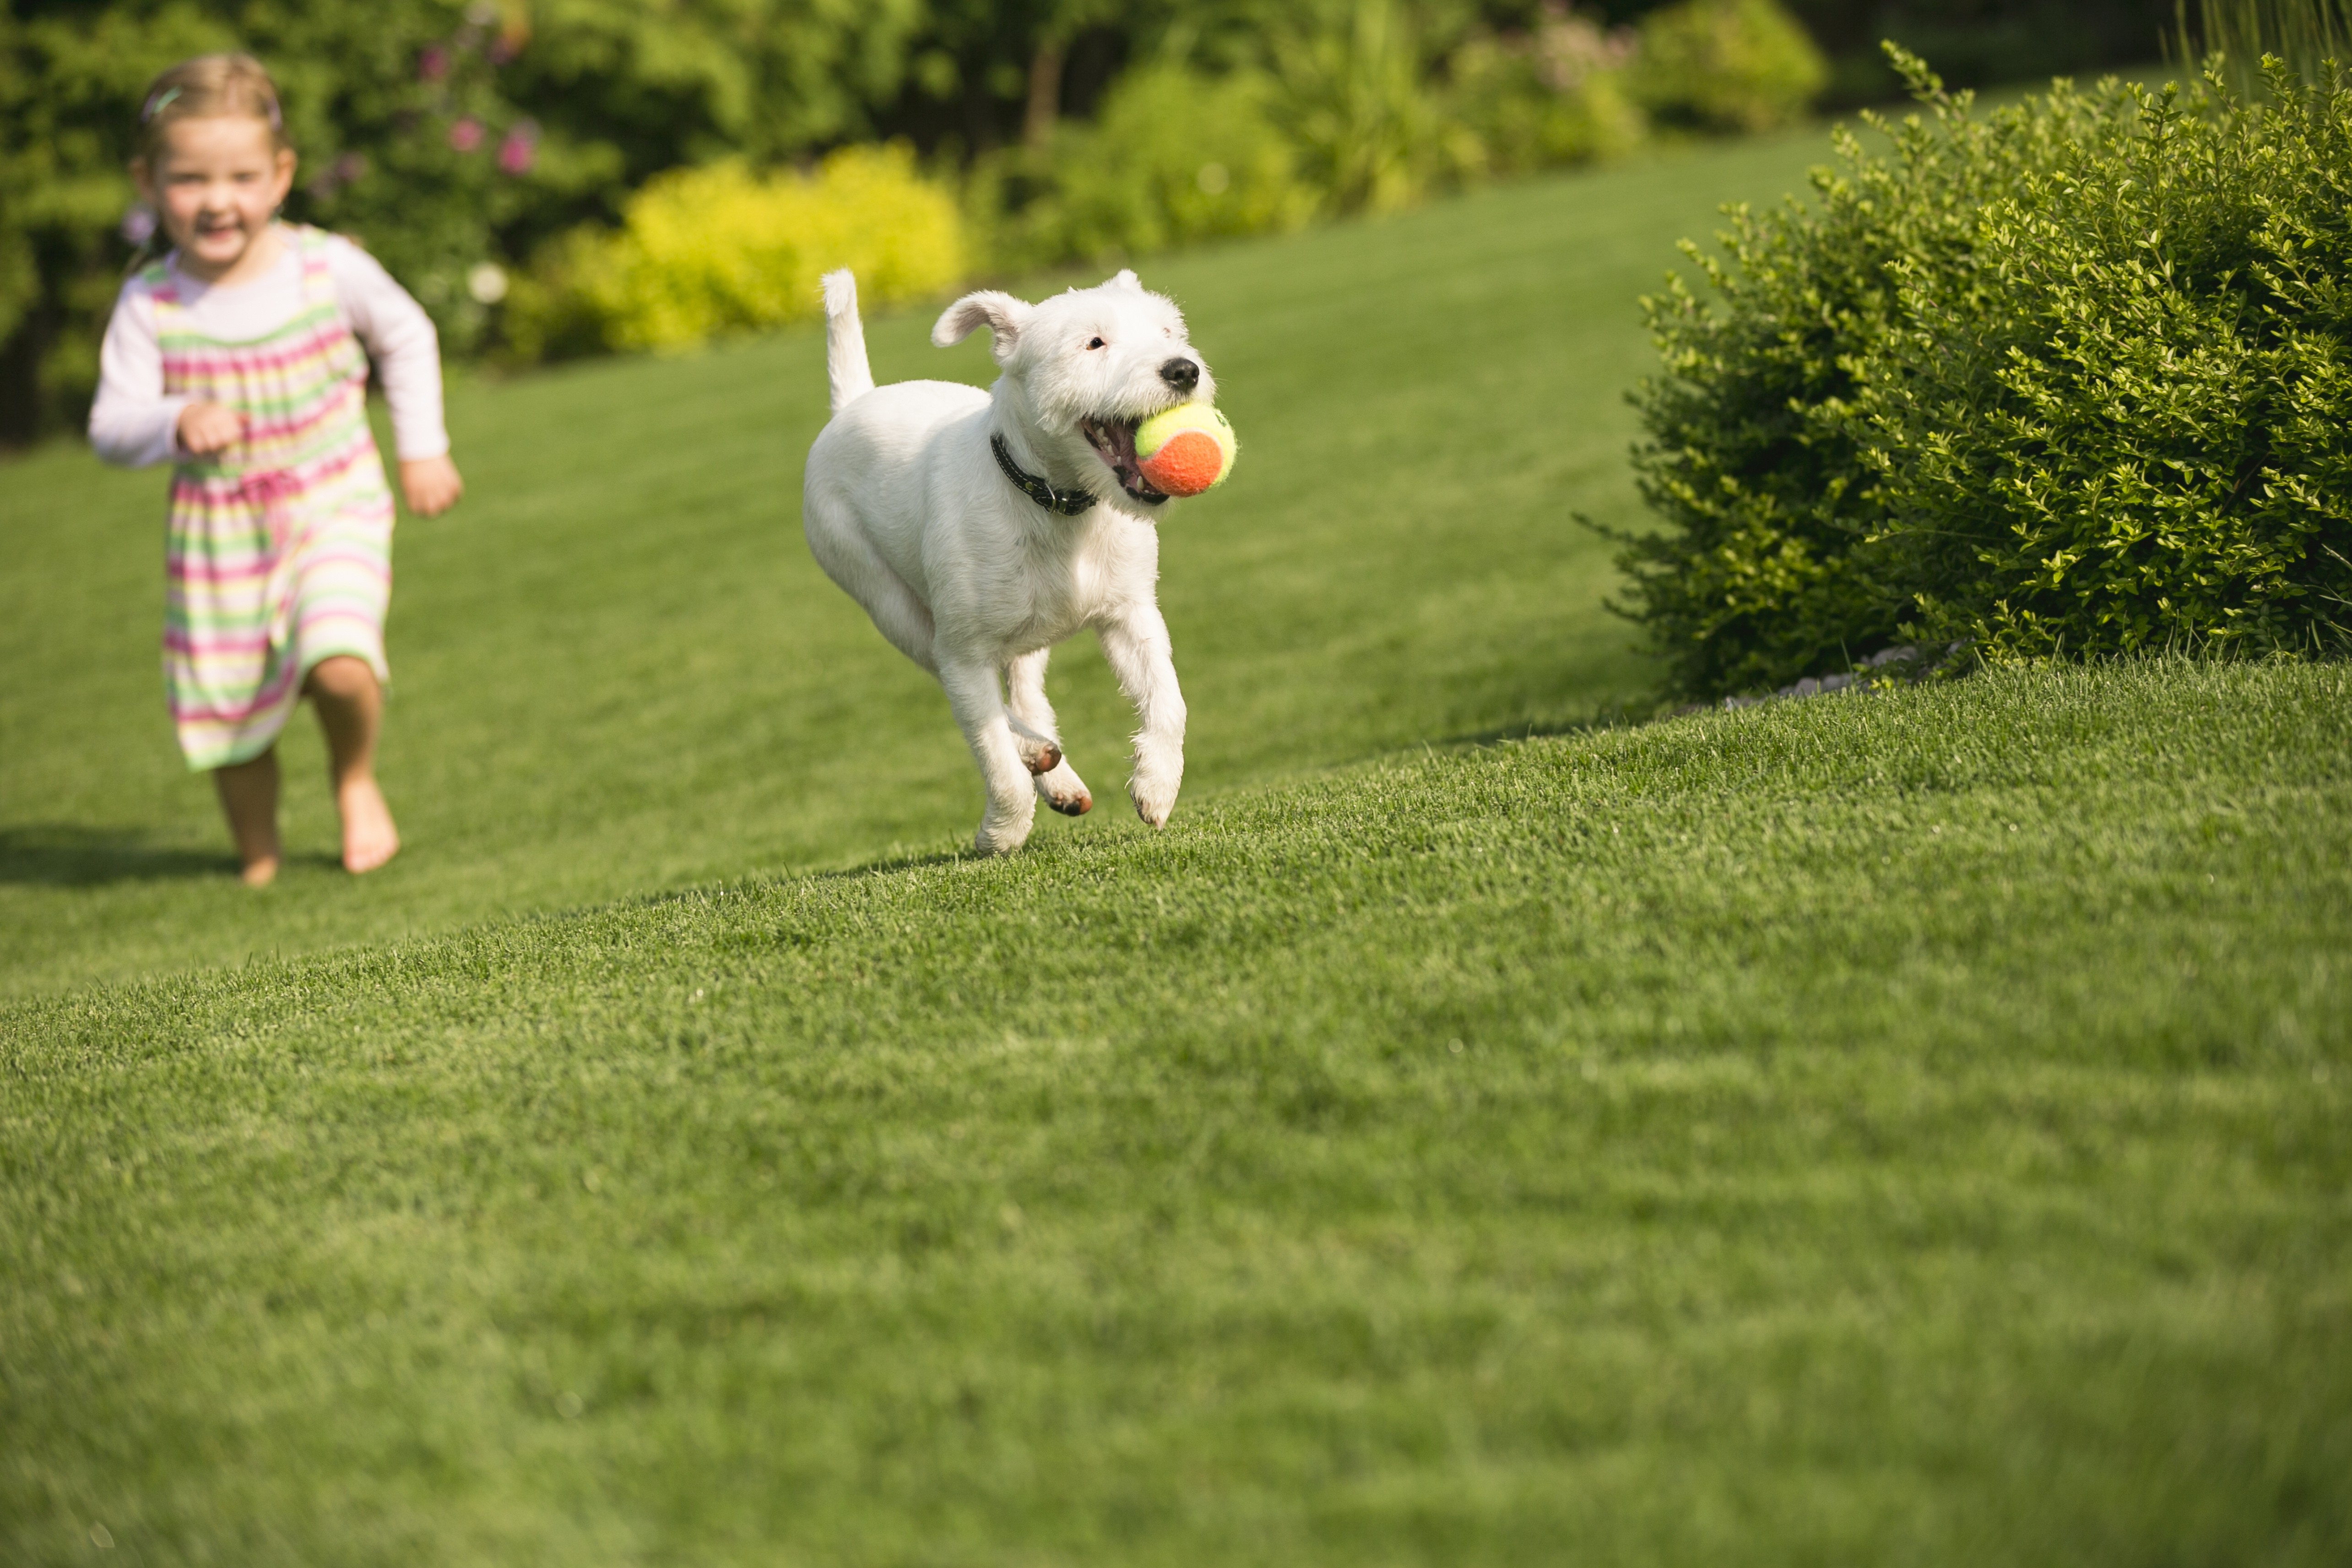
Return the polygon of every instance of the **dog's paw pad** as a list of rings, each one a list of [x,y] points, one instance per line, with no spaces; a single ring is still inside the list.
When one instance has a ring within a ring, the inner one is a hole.
[[[1076,795],[1050,798],[1048,803],[1054,810],[1069,816],[1080,816],[1089,812],[1093,804],[1090,795],[1081,793]]]
[[[1032,775],[1042,775],[1051,772],[1061,764],[1064,755],[1058,747],[1049,743],[1032,751],[1024,751],[1024,763]]]

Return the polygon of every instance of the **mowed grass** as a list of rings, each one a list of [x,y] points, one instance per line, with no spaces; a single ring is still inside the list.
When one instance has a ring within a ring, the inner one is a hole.
[[[384,873],[341,876],[308,719],[289,741],[292,868],[263,897],[235,886],[207,788],[177,767],[154,676],[161,484],[56,447],[0,471],[0,1560],[172,1563],[2340,1563],[2352,1554],[2352,668],[2145,663],[1596,728],[1648,680],[1605,616],[1606,549],[1567,514],[1633,521],[1622,389],[1650,363],[1631,304],[1721,199],[1774,197],[1822,150],[1807,136],[1495,192],[1396,219],[1150,265],[1188,309],[1246,447],[1232,484],[1167,527],[1162,591],[1192,712],[1187,792],[1167,834],[1143,833],[1119,796],[1129,716],[1090,645],[1066,649],[1052,680],[1072,754],[1103,804],[1005,862],[963,858],[979,791],[941,698],[810,564],[798,533],[799,462],[824,413],[821,350],[810,335],[455,390],[466,507],[401,529],[385,778],[409,846]],[[986,376],[982,352],[929,350],[927,314],[872,324],[880,374]]]
[[[289,732],[289,875],[261,900],[236,888],[210,788],[182,770],[161,705],[161,474],[111,474],[68,444],[0,468],[0,996],[413,934],[761,869],[842,865],[968,840],[981,807],[975,772],[935,685],[891,649],[810,561],[798,521],[802,463],[826,406],[821,340],[806,331],[684,360],[600,363],[501,386],[455,387],[450,419],[469,496],[443,519],[402,521],[389,642],[395,683],[381,770],[407,840],[399,862],[358,883],[341,874],[319,741],[307,714]],[[1633,305],[1727,199],[1776,200],[1826,148],[1816,133],[1488,193],[1395,219],[1147,263],[1144,277],[1183,303],[1245,447],[1230,484],[1177,511],[1164,531],[1162,596],[1192,711],[1187,799],[1429,741],[1585,722],[1647,689],[1628,627],[1602,615],[1609,550],[1570,514],[1633,522],[1625,390],[1653,360]],[[1104,803],[1089,819],[1040,829],[1103,837],[1139,830],[1122,799],[1129,716],[1089,637],[1066,645],[1050,683],[1074,761]],[[931,349],[927,311],[869,323],[878,376],[991,378],[985,348]]]
[[[739,880],[567,916],[19,1004],[0,1028],[0,1558],[169,1563],[2343,1563],[2352,1533],[2352,670],[2146,665],[2020,675],[1391,759],[1195,803],[1169,834],[1051,834],[1028,854]]]

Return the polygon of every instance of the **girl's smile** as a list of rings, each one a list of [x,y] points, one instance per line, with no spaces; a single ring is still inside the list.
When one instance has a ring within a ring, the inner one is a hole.
[[[282,252],[272,220],[292,184],[295,154],[277,146],[268,123],[254,116],[225,115],[173,121],[164,128],[163,150],[151,164],[143,159],[133,166],[134,180],[179,253],[179,266],[188,275],[211,284],[241,284],[266,274]]]

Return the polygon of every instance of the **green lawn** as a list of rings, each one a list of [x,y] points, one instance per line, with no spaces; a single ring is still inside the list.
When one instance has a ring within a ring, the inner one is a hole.
[[[1143,833],[1116,793],[1128,717],[1091,647],[1066,657],[1055,686],[1073,756],[1105,804],[1002,862],[962,857],[979,790],[942,700],[808,563],[796,528],[797,467],[824,397],[813,338],[459,390],[453,407],[474,498],[448,519],[403,524],[388,784],[411,847],[384,874],[342,877],[307,734],[289,876],[260,897],[235,886],[203,784],[178,772],[155,688],[157,484],[56,449],[0,469],[0,1562],[281,1564],[2342,1563],[2352,1534],[2352,667],[2163,663],[2020,674],[1615,728],[1588,724],[1643,690],[1598,545],[1565,515],[1633,518],[1620,392],[1646,364],[1630,304],[1718,199],[1787,189],[1819,144],[1732,147],[1146,268],[1188,305],[1248,450],[1232,483],[1169,529],[1163,589],[1194,720],[1187,793],[1167,834]],[[929,351],[918,319],[875,325],[884,377],[985,364]]]
[[[30,1004],[5,1024],[0,1233],[0,1557],[79,1561],[94,1523],[147,1563],[2342,1563],[2352,1550],[2352,671],[2139,668],[1819,701],[1383,763],[1197,805],[1168,836],[1057,834],[1024,857],[730,883],[589,913]]]

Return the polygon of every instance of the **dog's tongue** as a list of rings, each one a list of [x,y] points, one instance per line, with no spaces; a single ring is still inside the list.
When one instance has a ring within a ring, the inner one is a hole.
[[[1108,466],[1112,468],[1123,489],[1132,497],[1149,502],[1157,502],[1168,499],[1144,478],[1136,448],[1137,421],[1101,421],[1088,419],[1082,421],[1083,431]]]

